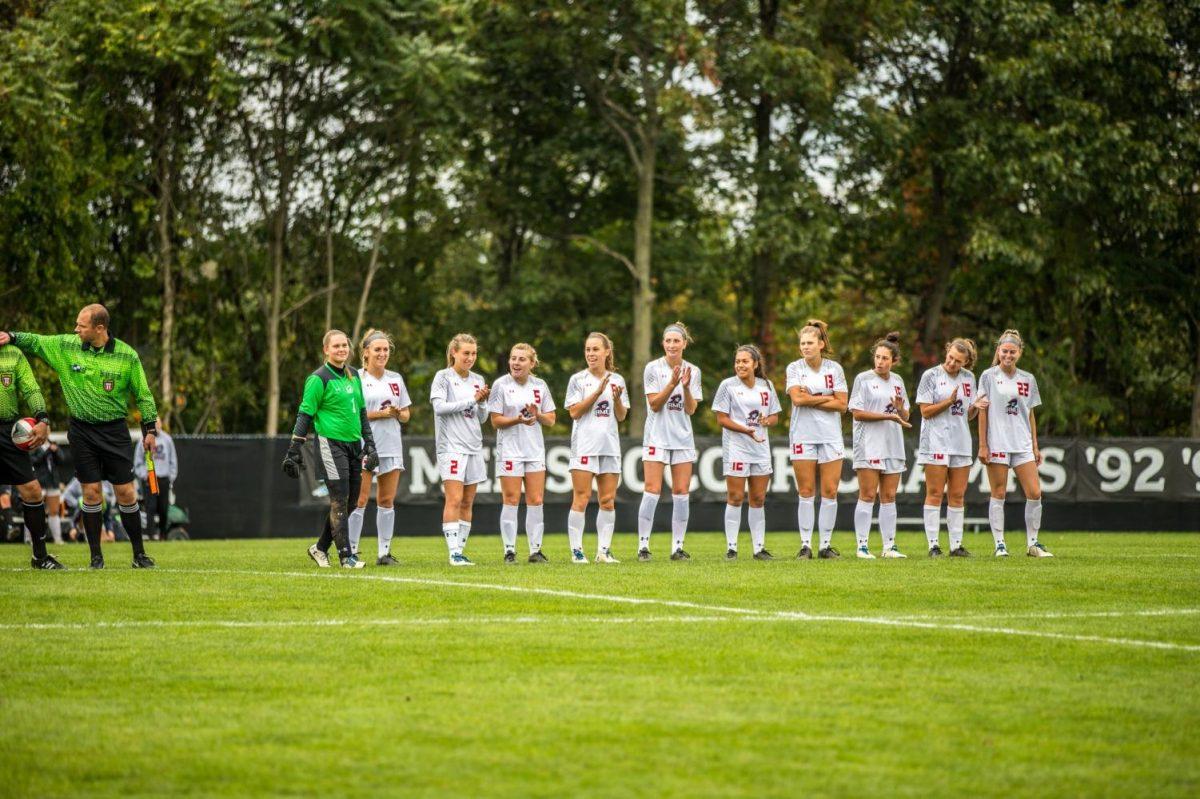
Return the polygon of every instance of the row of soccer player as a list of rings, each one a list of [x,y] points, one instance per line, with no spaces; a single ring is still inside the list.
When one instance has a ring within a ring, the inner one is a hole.
[[[858,558],[874,558],[867,544],[877,498],[883,558],[905,558],[896,546],[896,492],[905,464],[904,428],[912,427],[905,382],[894,370],[901,358],[898,333],[890,333],[872,346],[874,368],[857,375],[851,388],[834,356],[826,323],[813,319],[799,331],[799,358],[787,366],[786,390],[791,406],[789,443],[798,492],[799,559],[812,559],[814,526],[819,532],[818,558],[840,557],[831,545],[843,451],[841,413],[853,415],[853,465],[858,475],[859,497],[854,516]],[[942,556],[939,540],[943,497],[951,556],[970,556],[963,546],[964,498],[974,450],[968,421],[978,418],[980,447],[992,489],[989,516],[997,556],[1004,556],[1004,500],[1010,467],[1025,493],[1026,553],[1036,557],[1051,557],[1038,540],[1041,512],[1035,408],[1041,403],[1036,379],[1017,367],[1024,346],[1018,331],[1008,329],[996,343],[993,365],[975,380],[976,346],[967,338],[948,342],[943,363],[923,373],[915,398],[922,417],[918,458],[927,484],[924,518],[930,556]],[[485,415],[496,431],[497,471],[503,496],[500,525],[505,563],[515,563],[522,491],[530,562],[546,562],[542,549],[545,452],[542,428],[556,423],[556,407],[550,388],[534,371],[538,364],[535,348],[522,342],[511,348],[507,373],[490,385],[474,370],[477,340],[462,332],[449,341],[446,367],[435,375],[431,390],[439,473],[444,488],[443,533],[452,566],[474,565],[465,553],[477,485],[487,479],[481,428]],[[397,563],[390,551],[396,488],[402,468],[401,424],[409,419],[411,401],[402,376],[386,368],[393,344],[385,332],[370,330],[360,344],[364,366],[361,374],[348,364],[352,347],[346,334],[330,330],[323,339],[326,363],[307,378],[284,471],[295,478],[304,466],[301,447],[311,429],[316,432],[317,471],[329,488],[330,512],[323,533],[308,553],[319,566],[330,566],[328,551],[335,541],[343,567],[362,567],[357,551],[372,477],[377,479],[378,566]],[[631,407],[626,381],[615,369],[612,341],[596,331],[584,341],[584,368],[569,379],[564,404],[572,419],[570,470],[574,489],[567,531],[572,563],[588,563],[582,547],[585,513],[594,489],[598,497],[596,563],[617,563],[612,547],[621,450],[617,426]],[[638,560],[649,561],[652,526],[666,468],[672,470],[671,560],[689,560],[684,544],[689,518],[689,491],[696,452],[690,419],[703,399],[700,369],[683,358],[691,337],[682,322],[664,328],[661,357],[646,366],[643,378],[647,415],[641,448],[645,482],[638,513]],[[754,559],[773,559],[765,545],[765,497],[773,468],[767,430],[779,421],[783,408],[756,346],[742,344],[735,352],[732,375],[721,382],[710,405],[722,429],[722,455],[727,487],[725,522],[729,560],[737,557],[743,503],[750,505],[747,513]]]

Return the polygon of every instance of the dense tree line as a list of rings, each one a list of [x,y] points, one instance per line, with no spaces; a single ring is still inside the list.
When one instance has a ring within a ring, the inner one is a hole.
[[[1030,344],[1023,365],[1038,374],[1049,403],[1038,418],[1047,434],[1200,435],[1200,4],[1193,2],[946,0],[533,2],[529,0],[11,0],[0,11],[0,323],[11,329],[69,330],[78,307],[100,297],[111,307],[115,333],[140,349],[170,425],[184,432],[274,432],[288,424],[303,376],[317,363],[321,330],[386,328],[398,341],[394,364],[422,397],[452,334],[465,329],[480,337],[483,370],[497,374],[516,340],[537,345],[544,377],[560,388],[580,365],[583,338],[593,328],[611,333],[634,393],[663,323],[682,317],[697,336],[689,357],[705,367],[709,392],[726,372],[737,342],[761,343],[777,377],[795,354],[795,331],[810,315],[826,319],[848,373],[868,365],[868,344],[890,328],[904,331],[908,375],[935,363],[948,336],[978,336],[986,359],[1000,330],[1017,326]],[[430,430],[429,416],[416,414],[413,430]]]

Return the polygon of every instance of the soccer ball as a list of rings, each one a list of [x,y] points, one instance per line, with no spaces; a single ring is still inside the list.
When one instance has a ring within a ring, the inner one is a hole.
[[[28,451],[33,448],[34,432],[34,428],[38,422],[35,419],[27,417],[20,419],[14,423],[11,434],[13,442],[17,448],[23,451]]]

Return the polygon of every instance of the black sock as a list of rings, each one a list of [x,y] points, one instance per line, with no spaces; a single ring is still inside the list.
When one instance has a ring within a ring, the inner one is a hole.
[[[23,501],[25,526],[29,529],[34,557],[40,560],[47,555],[45,540],[47,522],[44,501],[33,504]]]
[[[122,524],[131,543],[134,555],[145,554],[142,532],[142,526],[139,505],[135,502],[132,506],[119,505]]]
[[[82,516],[84,532],[93,558],[102,556],[101,544],[102,516],[102,506],[91,506],[84,504],[82,508]]]
[[[322,532],[317,543],[317,547],[320,551],[328,553],[333,541],[329,516],[327,514],[325,518],[324,525]]]

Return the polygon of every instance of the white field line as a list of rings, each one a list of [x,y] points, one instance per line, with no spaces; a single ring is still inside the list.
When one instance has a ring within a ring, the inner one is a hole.
[[[1088,612],[1048,612],[1020,613],[1010,612],[977,614],[973,613],[957,614],[956,618],[969,621],[993,619],[1035,619],[1040,620],[1102,618],[1183,616],[1200,614],[1200,608],[1163,608],[1157,609],[1100,611]],[[908,614],[888,617],[893,620],[901,621],[916,620],[935,620],[944,619],[945,615],[919,614]]]
[[[65,630],[163,628],[229,628],[234,629],[352,627],[394,627],[451,626],[480,624],[497,625],[542,625],[558,623],[621,624],[644,623],[707,623],[744,621],[736,616],[687,616],[683,615],[661,616],[603,616],[581,617],[565,615],[543,616],[486,616],[419,618],[284,620],[137,620],[88,622],[0,623],[0,630]]]

